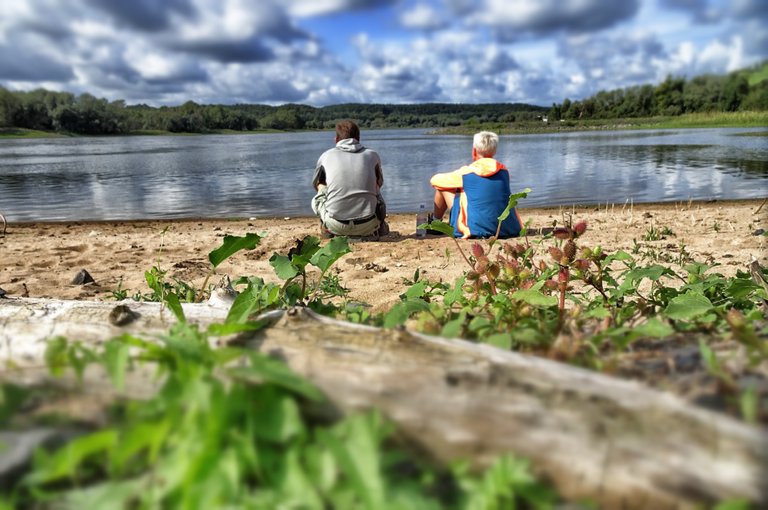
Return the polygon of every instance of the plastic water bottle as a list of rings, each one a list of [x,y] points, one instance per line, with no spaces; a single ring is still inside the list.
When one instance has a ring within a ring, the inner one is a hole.
[[[428,222],[428,217],[425,204],[421,203],[419,207],[419,210],[416,217],[416,233],[417,237],[424,237],[426,234],[426,230],[422,228],[417,228],[421,225]]]

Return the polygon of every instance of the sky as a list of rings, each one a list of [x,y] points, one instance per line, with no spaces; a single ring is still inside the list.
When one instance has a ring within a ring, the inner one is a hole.
[[[690,77],[707,73],[724,74],[768,59],[768,0],[3,0],[0,9],[0,85],[10,90],[48,89],[154,106],[178,105],[190,100],[203,104],[271,104],[298,103],[315,106],[345,103],[524,103],[547,106],[567,98],[577,101],[604,90],[662,82],[667,75]]]

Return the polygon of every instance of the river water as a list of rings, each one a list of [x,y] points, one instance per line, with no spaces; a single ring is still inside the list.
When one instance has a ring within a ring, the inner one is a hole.
[[[317,157],[333,144],[333,132],[302,132],[298,133],[188,136],[147,136],[0,140],[0,211],[10,221],[50,221],[311,215],[310,201],[313,191],[310,183]],[[768,136],[744,136],[767,128],[691,129],[595,132],[502,136],[497,157],[510,168],[512,192],[529,187],[534,191],[519,206],[659,202],[718,199],[762,198],[768,196]],[[362,143],[381,154],[385,178],[384,195],[390,212],[414,212],[421,203],[431,203],[432,191],[427,181],[433,173],[453,170],[471,161],[471,136],[432,136],[425,130],[379,130],[362,132]]]

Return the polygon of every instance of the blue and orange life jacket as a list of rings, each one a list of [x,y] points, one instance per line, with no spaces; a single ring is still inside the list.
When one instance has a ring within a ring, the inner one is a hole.
[[[431,178],[430,184],[438,190],[455,191],[456,194],[451,212],[450,223],[454,228],[454,237],[490,237],[496,235],[499,216],[507,206],[510,194],[509,173],[503,164],[491,158],[482,158],[453,172],[437,174]],[[508,217],[502,222],[499,232],[499,238],[517,237],[521,230],[521,221],[517,212],[513,207]]]

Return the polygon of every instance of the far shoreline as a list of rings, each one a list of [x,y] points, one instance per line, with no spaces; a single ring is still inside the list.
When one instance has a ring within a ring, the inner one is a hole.
[[[613,131],[673,129],[724,128],[766,128],[765,133],[755,133],[755,136],[768,136],[768,111],[747,111],[743,112],[724,112],[692,113],[673,116],[626,118],[589,119],[585,120],[566,119],[551,122],[537,121],[525,121],[514,123],[481,123],[447,127],[431,126],[399,127],[363,127],[364,130],[397,130],[422,129],[431,135],[470,135],[481,130],[490,130],[502,135],[518,135],[602,131]],[[333,129],[306,129],[290,130],[262,129],[247,131],[225,130],[215,130],[203,132],[176,132],[157,130],[145,130],[116,134],[105,134],[93,135],[44,131],[13,127],[0,128],[0,140],[7,139],[77,138],[135,136],[183,136],[284,134],[308,132],[329,132]]]

